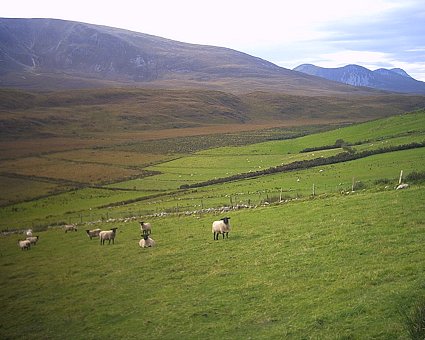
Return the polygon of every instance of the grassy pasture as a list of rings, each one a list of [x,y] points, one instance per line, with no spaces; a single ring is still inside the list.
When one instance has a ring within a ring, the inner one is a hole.
[[[2,217],[0,224],[2,228],[24,228],[29,225],[42,225],[62,221],[76,221],[147,214],[163,211],[180,211],[239,204],[256,205],[283,199],[311,196],[313,184],[317,195],[351,190],[353,178],[355,182],[356,190],[373,187],[376,179],[388,179],[393,187],[401,169],[406,173],[424,170],[424,148],[377,155],[350,162],[305,170],[279,174],[200,189],[185,191],[177,190],[183,184],[191,184],[244,172],[254,171],[299,160],[331,156],[344,150],[340,148],[299,153],[307,147],[333,145],[338,138],[353,143],[364,143],[353,147],[358,151],[425,140],[425,115],[422,111],[365,123],[293,139],[272,141],[236,147],[223,147],[200,151],[180,158],[144,167],[148,160],[161,162],[176,154],[154,154],[150,159],[146,153],[110,149],[84,150],[49,154],[45,156],[6,161],[0,167],[5,171],[12,171],[15,166],[22,174],[35,174],[35,170],[51,175],[56,184],[65,179],[74,181],[93,180],[88,184],[96,184],[99,180],[114,182],[103,189],[89,189],[74,191],[34,201],[1,208],[0,212]],[[120,205],[106,209],[100,207],[130,200],[140,200],[136,203]],[[159,175],[144,177],[144,170],[159,171]],[[3,192],[3,201],[10,200],[11,190]],[[126,176],[139,177],[121,182],[115,182]]]
[[[132,167],[134,168],[139,167],[143,168],[153,164],[165,162],[180,156],[178,155],[162,154],[119,151],[114,150],[96,149],[88,149],[84,150],[77,150],[60,153],[56,153],[46,156],[48,159],[61,160],[84,163],[110,165],[125,167]]]
[[[415,112],[371,121],[344,127],[334,129],[316,134],[311,134],[301,137],[293,139],[276,142],[265,142],[236,148],[232,147],[206,150],[200,153],[204,155],[211,154],[221,154],[238,155],[257,154],[261,155],[268,154],[279,154],[296,153],[301,151],[305,148],[332,145],[340,139],[353,144],[360,142],[365,142],[369,146],[369,142],[378,141],[388,141],[402,137],[406,137],[413,141],[423,140],[425,133],[425,110]],[[376,147],[380,147],[377,143]]]
[[[145,215],[163,211],[178,212],[199,210],[202,208],[227,206],[241,204],[260,205],[266,202],[276,202],[282,194],[282,199],[306,198],[312,195],[312,187],[314,183],[316,195],[332,195],[351,190],[354,177],[356,190],[392,190],[398,182],[400,170],[404,171],[405,176],[413,171],[425,171],[425,149],[421,148],[377,155],[353,161],[298,171],[271,175],[190,190],[178,191],[171,188],[182,182],[175,180],[154,182],[159,175],[129,182],[137,189],[131,189],[130,184],[127,190],[89,189],[73,191],[29,202],[9,206],[1,209],[2,218],[0,221],[2,228],[24,228],[33,225],[44,225],[57,222],[75,222]],[[98,207],[113,203],[144,197],[148,198],[136,203],[114,206],[106,209]],[[388,180],[378,185],[374,182],[378,180]],[[137,188],[136,181],[145,184]],[[148,199],[149,195],[155,198]]]
[[[273,139],[287,138],[330,128],[318,126],[308,126],[285,128],[271,128],[261,125],[226,126],[222,129],[234,132],[218,135],[192,135],[198,133],[212,133],[204,129],[191,129],[159,130],[155,135],[151,132],[135,134],[130,133],[111,136],[107,141],[104,135],[94,139],[84,139],[48,138],[17,141],[13,143],[5,142],[0,142],[0,157],[4,158],[0,165],[0,174],[6,175],[0,178],[0,185],[6,189],[1,192],[1,198],[3,203],[29,200],[45,195],[46,190],[39,190],[40,182],[48,182],[57,189],[52,192],[67,191],[71,187],[79,187],[83,185],[97,185],[135,177],[142,178],[149,174],[142,169],[147,166],[177,158],[216,145],[238,145]],[[14,179],[15,187],[28,187],[23,191],[19,190],[13,191],[9,184],[9,176],[22,178],[22,184]],[[248,130],[256,128],[261,128],[255,132]],[[238,131],[245,128],[249,131]],[[133,183],[129,189],[134,189]]]
[[[130,170],[161,170],[162,174],[113,184],[106,188],[85,188],[0,208],[1,229],[35,227],[40,237],[40,242],[29,251],[19,251],[16,242],[23,235],[11,234],[0,237],[0,338],[41,338],[58,339],[139,338],[148,335],[153,339],[201,339],[233,338],[274,339],[288,338],[339,339],[408,339],[405,314],[425,300],[424,271],[425,212],[423,204],[425,196],[423,183],[411,183],[410,188],[402,191],[393,190],[400,172],[425,171],[425,147],[376,155],[353,161],[237,181],[190,190],[176,190],[180,185],[237,172],[245,172],[296,160],[338,153],[342,148],[302,153],[303,148],[331,145],[338,139],[361,144],[353,147],[357,150],[424,140],[425,116],[424,111],[294,139],[204,150],[168,162],[173,153],[160,153],[152,166],[146,167],[146,152],[137,153],[133,147],[147,147],[141,144],[126,144],[104,149],[51,153],[38,157],[2,162],[4,172],[21,161],[23,171],[31,172],[31,165],[74,164],[97,167],[113,167]],[[228,240],[212,241],[211,222],[223,214],[175,214],[164,217],[151,217],[157,247],[143,250],[136,245],[141,236],[137,220],[125,223],[106,221],[110,217],[132,216],[163,211],[180,211],[242,203],[260,204],[278,198],[281,190],[286,203],[229,212],[233,229]],[[97,227],[108,229],[117,225],[119,231],[115,245],[100,246],[98,240],[89,240],[83,229]],[[66,233],[57,228],[37,228],[46,224],[92,222],[80,225],[78,233]],[[34,180],[34,189],[44,193],[57,188]],[[64,174],[52,167],[52,183],[60,184]],[[25,196],[24,179],[14,178],[18,190]],[[147,198],[134,203],[98,208],[136,198]],[[83,172],[73,174],[70,170],[68,179],[83,178]],[[351,192],[353,177],[358,188]],[[316,188],[316,197],[311,197],[313,183]]]
[[[294,171],[227,183],[223,185],[216,185],[179,192],[174,195],[166,195],[149,200],[120,207],[120,206],[109,209],[110,215],[129,215],[145,209],[152,212],[161,211],[191,211],[198,210],[204,207],[217,207],[241,204],[260,205],[266,202],[274,202],[280,198],[285,199],[303,198],[311,196],[314,183],[316,195],[332,195],[336,193],[351,191],[354,177],[355,190],[393,190],[398,182],[400,170],[404,171],[405,176],[413,171],[425,171],[425,150],[421,148],[396,152],[389,154],[376,155],[359,160],[298,171]],[[384,184],[376,185],[375,180],[383,180]]]
[[[69,187],[49,182],[45,182],[23,178],[19,178],[3,176],[0,176],[0,205],[7,205],[24,200],[28,198],[34,199],[34,195],[43,196],[51,194],[57,191],[63,191],[70,188]]]
[[[40,242],[29,251],[20,251],[16,244],[18,234],[0,238],[0,286],[0,301],[2,313],[0,319],[0,338],[43,338],[58,339],[139,338],[147,335],[153,339],[194,339],[241,338],[264,339],[278,338],[351,339],[407,339],[406,322],[402,315],[425,297],[424,251],[425,231],[423,203],[425,196],[422,186],[407,190],[359,193],[347,196],[330,197],[230,213],[233,230],[227,240],[212,241],[211,221],[218,217],[214,215],[157,218],[151,219],[154,226],[153,235],[158,247],[141,250],[137,244],[140,232],[137,223],[120,224],[116,244],[100,246],[97,240],[89,240],[83,230],[66,234],[61,230],[53,229],[40,233]],[[112,224],[103,223],[92,227],[110,228]]]
[[[108,217],[108,210],[104,210],[101,215],[93,210],[97,207],[115,202],[125,201],[137,197],[149,196],[158,192],[143,191],[139,192],[133,191],[111,190],[99,188],[86,188],[84,189],[75,190],[27,202],[25,202],[1,208],[2,223],[2,227],[8,229],[21,228],[25,228],[33,226],[54,224],[61,223],[74,223],[87,222],[98,219],[101,216]]]

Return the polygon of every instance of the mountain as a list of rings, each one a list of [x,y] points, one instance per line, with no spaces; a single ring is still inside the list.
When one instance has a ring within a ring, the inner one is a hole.
[[[228,48],[190,44],[127,30],[78,22],[53,19],[20,19],[0,18],[0,87],[13,87],[29,90],[82,88],[127,85],[178,88],[201,88],[234,92],[271,91],[295,94],[319,95],[337,93],[341,94],[362,93],[367,91],[321,79],[283,68],[265,60]]]
[[[402,69],[398,68],[394,68],[389,71],[391,71],[403,76],[414,79],[407,73],[407,72]]]
[[[417,81],[400,68],[388,69],[383,68],[372,71],[364,67],[357,65],[349,65],[337,68],[324,68],[309,64],[301,64],[292,70],[324,78],[330,80],[355,86],[363,86],[386,91],[408,93],[425,94],[425,82]]]

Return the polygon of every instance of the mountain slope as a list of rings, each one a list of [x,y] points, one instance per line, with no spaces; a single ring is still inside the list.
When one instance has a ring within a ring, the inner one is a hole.
[[[410,93],[425,94],[425,83],[414,79],[403,70],[398,68],[389,70],[383,68],[373,71],[361,66],[355,65],[349,65],[338,68],[324,68],[309,64],[302,64],[293,69],[296,71],[324,78],[330,80],[355,86],[363,86],[393,92]]]
[[[125,85],[173,87],[197,87],[236,92],[251,92],[257,90],[270,90],[289,93],[306,94],[351,93],[360,93],[365,91],[320,79],[286,69],[259,58],[227,48],[189,44],[140,33],[120,29],[77,22],[51,19],[11,19],[1,18],[0,23],[0,68],[0,87],[15,87],[29,89],[59,89]]]

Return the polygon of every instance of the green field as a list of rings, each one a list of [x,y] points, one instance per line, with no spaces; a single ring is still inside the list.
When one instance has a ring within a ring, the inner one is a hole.
[[[143,250],[138,247],[139,227],[137,222],[94,225],[105,229],[116,225],[120,228],[115,245],[99,246],[98,240],[90,241],[83,230],[66,234],[60,229],[39,232],[40,242],[29,251],[20,251],[16,244],[18,234],[0,238],[1,300],[0,337],[6,338],[45,338],[58,339],[66,338],[81,339],[117,338],[188,339],[244,338],[263,339],[277,338],[354,339],[408,339],[406,316],[425,297],[423,264],[425,260],[423,249],[425,231],[423,203],[425,196],[424,187],[413,187],[405,191],[380,191],[302,201],[252,210],[229,213],[233,229],[228,239],[212,241],[211,223],[218,215],[152,218],[153,235],[158,247]]]
[[[424,335],[412,336],[412,327],[425,321],[415,310],[425,313],[425,277],[423,244],[425,240],[425,147],[400,147],[425,141],[425,111],[411,113],[295,138],[229,147],[199,148],[196,152],[179,154],[163,153],[150,158],[148,153],[128,149],[121,155],[126,169],[146,174],[130,180],[84,185],[78,181],[64,180],[66,173],[58,171],[54,176],[24,177],[25,168],[9,175],[18,191],[15,195],[26,194],[25,183],[33,181],[39,197],[0,207],[0,226],[3,231],[16,231],[0,236],[1,300],[0,338],[81,339],[115,338],[190,339],[293,339],[422,339]],[[351,154],[379,150],[383,152],[353,160],[237,180],[182,190],[181,185],[201,183],[215,178],[224,179],[235,174],[248,173],[295,162],[328,158],[345,152]],[[92,151],[85,149],[44,155],[50,165],[56,159],[62,162],[76,162],[90,166]],[[89,240],[84,230],[98,227],[105,229],[119,227],[115,245],[99,246],[99,239]],[[232,230],[228,239],[212,241],[211,222],[226,215],[231,217]],[[153,239],[158,243],[155,248],[139,249],[140,218],[153,223]],[[39,243],[28,251],[18,250],[17,241],[30,226],[40,237]],[[120,167],[121,161],[112,149],[101,149],[95,166]],[[77,222],[78,232],[65,233],[58,225]],[[401,170],[409,188],[395,191]],[[418,314],[420,321],[412,321]]]
[[[315,194],[333,194],[351,190],[354,186],[358,189],[372,189],[376,180],[387,180],[391,188],[396,186],[401,169],[406,175],[414,171],[425,171],[424,148],[419,148],[379,154],[351,161],[264,176],[196,189],[180,190],[181,185],[192,185],[210,180],[263,170],[279,165],[334,156],[347,150],[355,153],[408,144],[414,142],[421,143],[425,142],[425,111],[411,113],[296,138],[271,141],[240,146],[212,148],[185,155],[160,154],[152,157],[145,153],[98,150],[92,151],[86,150],[48,154],[41,161],[35,158],[6,162],[2,166],[12,172],[13,163],[17,168],[14,172],[21,175],[35,168],[30,165],[46,163],[55,167],[44,172],[45,178],[56,181],[50,184],[37,182],[37,177],[33,179],[32,186],[40,198],[0,207],[0,227],[7,230],[16,228],[43,227],[53,224],[84,222],[153,214],[160,212],[182,212],[240,204],[249,205],[260,205],[278,200],[307,197],[313,193],[313,184]],[[134,179],[97,185],[90,187],[82,183],[87,173],[65,166],[60,170],[59,162],[75,162],[80,166],[85,166],[95,178],[103,178],[110,173],[102,168],[112,168],[140,174]],[[5,185],[3,195],[10,195],[9,200],[19,195],[13,187]],[[73,190],[53,195],[49,194],[67,186]],[[24,194],[28,180],[22,179],[21,189]],[[347,146],[331,146],[342,140]],[[306,148],[314,148],[318,150],[303,152]],[[90,161],[93,152],[96,156]],[[85,188],[78,189],[79,184]],[[29,164],[24,167],[18,164]]]

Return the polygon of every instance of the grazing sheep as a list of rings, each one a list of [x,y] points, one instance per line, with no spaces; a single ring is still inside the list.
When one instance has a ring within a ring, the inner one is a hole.
[[[90,230],[86,230],[86,232],[87,234],[91,241],[92,238],[100,237],[99,236],[100,231],[101,233],[101,229],[97,228],[97,229]]]
[[[18,246],[19,246],[21,250],[29,250],[31,246],[31,242],[28,240],[18,240]]]
[[[143,248],[147,247],[151,247],[155,246],[155,241],[147,235],[143,235],[143,237],[139,242],[139,246]]]
[[[396,190],[405,189],[409,187],[409,185],[405,183],[403,184],[399,184],[396,188]]]
[[[214,221],[212,225],[212,229],[214,240],[218,240],[219,234],[223,234],[223,240],[224,238],[226,233],[226,237],[228,238],[228,234],[231,229],[230,226],[229,220],[230,218],[228,216],[217,221]]]
[[[31,245],[36,245],[37,242],[39,238],[39,236],[30,236],[32,237],[27,237],[26,240],[30,241]]]
[[[31,237],[32,235],[33,230],[32,229],[28,229],[25,233],[27,237]]]
[[[110,228],[112,229],[108,231],[100,231],[99,236],[101,245],[104,245],[106,239],[107,240],[110,242],[107,244],[110,244],[112,239],[112,243],[114,244],[114,241],[116,234],[117,227],[114,228]]]
[[[71,225],[65,225],[64,228],[66,234],[69,231],[77,231],[77,227],[73,224],[69,224]]]
[[[147,235],[151,234],[152,230],[151,224],[147,222],[142,222],[144,221],[140,222],[141,230],[141,231],[143,235]]]

